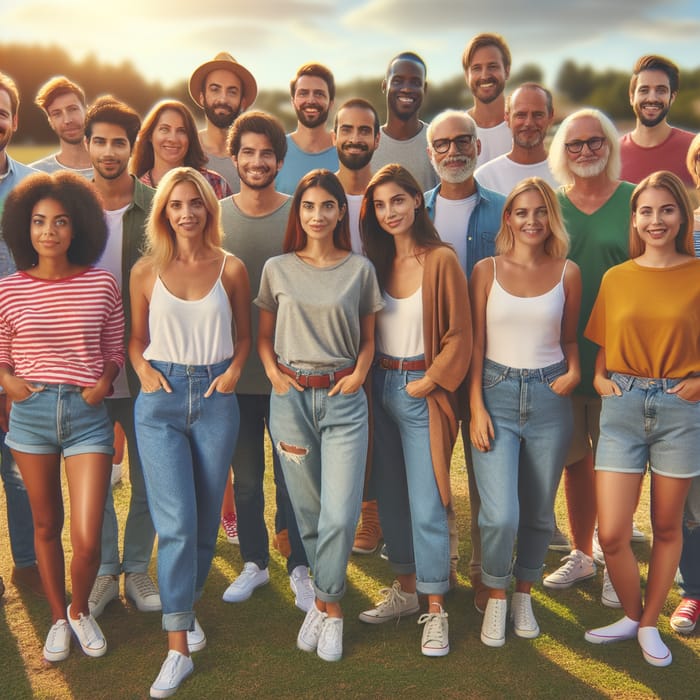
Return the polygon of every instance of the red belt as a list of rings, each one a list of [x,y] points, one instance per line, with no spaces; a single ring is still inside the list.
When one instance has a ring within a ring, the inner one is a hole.
[[[426,363],[424,359],[418,360],[408,360],[392,358],[385,356],[379,356],[376,360],[376,365],[380,368],[386,370],[397,370],[401,371],[406,370],[410,371],[419,370],[426,370]]]
[[[282,373],[295,379],[302,387],[311,388],[329,388],[343,378],[351,374],[355,369],[355,365],[334,372],[326,373],[305,373],[300,371],[296,371],[278,362],[278,368]]]

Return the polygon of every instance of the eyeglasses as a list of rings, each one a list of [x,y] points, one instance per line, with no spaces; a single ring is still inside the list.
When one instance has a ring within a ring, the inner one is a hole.
[[[584,146],[587,146],[591,152],[596,152],[602,148],[606,141],[606,137],[592,137],[587,140],[575,140],[564,144],[567,151],[572,154],[577,154],[582,152]]]
[[[466,134],[451,138],[436,139],[432,143],[432,147],[435,152],[440,154],[447,153],[450,149],[452,143],[455,144],[459,152],[466,152],[475,140],[477,136],[470,134]]]

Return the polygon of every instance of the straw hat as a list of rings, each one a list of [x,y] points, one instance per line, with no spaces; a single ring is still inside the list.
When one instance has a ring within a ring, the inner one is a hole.
[[[257,84],[253,75],[227,52],[220,52],[211,60],[199,66],[192,74],[189,81],[189,93],[195,103],[201,106],[200,95],[203,91],[205,78],[210,72],[220,69],[227,70],[238,76],[242,84],[242,92],[241,109],[245,110],[255,101],[257,94]]]

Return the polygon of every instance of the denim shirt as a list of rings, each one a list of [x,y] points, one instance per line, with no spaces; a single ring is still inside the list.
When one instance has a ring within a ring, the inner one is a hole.
[[[470,278],[474,265],[480,260],[495,254],[494,241],[500,226],[505,197],[500,194],[479,185],[475,179],[477,202],[469,220],[466,233],[467,239],[467,263],[466,276]],[[436,204],[441,184],[424,194],[426,207],[430,218],[434,221]]]

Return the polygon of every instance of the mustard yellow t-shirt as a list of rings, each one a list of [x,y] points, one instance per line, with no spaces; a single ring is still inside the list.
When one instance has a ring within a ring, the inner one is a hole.
[[[644,267],[631,260],[611,268],[605,273],[584,335],[598,345],[605,348],[607,369],[635,376],[657,378],[680,378],[700,372],[700,259],[689,258],[687,262],[669,268],[656,268]]]

